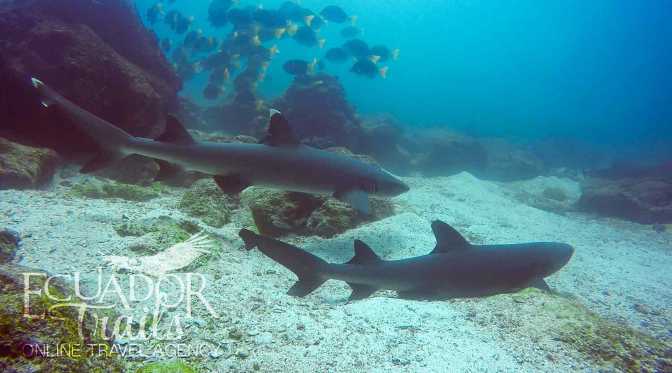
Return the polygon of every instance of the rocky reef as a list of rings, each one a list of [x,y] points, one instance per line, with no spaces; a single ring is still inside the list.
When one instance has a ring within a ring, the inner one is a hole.
[[[144,28],[130,1],[103,0],[99,1],[73,0],[35,0],[22,2],[0,2],[0,32],[3,36],[0,46],[0,120],[2,132],[8,132],[28,144],[50,147],[67,156],[96,150],[91,141],[58,115],[41,108],[29,84],[29,76],[37,77],[83,108],[107,120],[134,135],[152,137],[163,132],[165,113],[175,107],[177,95],[181,82],[161,52],[155,36]]]
[[[346,101],[344,88],[335,76],[321,73],[313,76],[304,76],[295,78],[292,84],[286,91],[283,96],[274,101],[272,106],[281,111],[292,125],[293,129],[302,142],[321,148],[341,146],[356,150],[362,135],[361,125],[351,105]]]
[[[59,162],[59,157],[53,150],[42,148],[31,147],[12,142],[4,138],[0,138],[0,189],[16,189],[35,188],[41,186],[50,181]]]
[[[64,372],[96,371],[123,372],[125,365],[116,354],[108,354],[110,350],[105,329],[101,329],[98,317],[103,317],[102,313],[95,317],[88,311],[80,324],[78,307],[58,307],[59,303],[54,298],[65,299],[75,293],[60,281],[50,281],[49,293],[54,297],[49,297],[43,292],[30,298],[30,314],[39,316],[35,318],[24,317],[24,289],[25,273],[44,273],[44,271],[16,265],[0,264],[0,336],[0,370],[8,372],[33,372],[37,371]],[[78,353],[66,353],[58,354],[52,351],[60,345],[80,346]],[[86,349],[87,344],[99,346],[108,353],[97,354],[97,350]],[[50,356],[42,356],[38,349],[50,348]],[[39,284],[30,284],[36,288]]]

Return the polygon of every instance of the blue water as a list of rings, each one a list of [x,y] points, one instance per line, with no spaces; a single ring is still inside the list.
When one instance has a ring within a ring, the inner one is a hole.
[[[672,3],[668,1],[550,0],[487,1],[387,0],[331,0],[327,1],[302,1],[300,5],[318,12],[326,5],[338,4],[350,14],[358,15],[358,26],[364,30],[363,39],[371,44],[381,43],[401,51],[399,61],[389,61],[389,79],[368,79],[348,73],[349,65],[339,66],[327,63],[327,72],[337,75],[344,84],[349,99],[360,114],[389,113],[409,127],[444,126],[473,135],[528,138],[567,137],[619,148],[669,153],[672,136]],[[268,101],[279,95],[290,85],[292,77],[282,71],[281,66],[288,59],[321,57],[329,47],[339,46],[344,40],[337,34],[341,26],[329,24],[319,34],[327,39],[327,49],[301,47],[288,38],[278,42],[281,53],[272,61],[267,80],[260,85],[260,94]],[[171,6],[195,17],[194,28],[201,28],[207,34],[221,37],[230,32],[229,28],[213,30],[207,22],[207,2],[178,1]],[[206,76],[186,82],[183,94],[204,103],[201,94]],[[160,37],[172,34],[162,24],[155,27]],[[265,8],[275,8],[283,1],[262,1]],[[137,0],[141,13],[153,2]],[[239,5],[258,4],[242,1]]]

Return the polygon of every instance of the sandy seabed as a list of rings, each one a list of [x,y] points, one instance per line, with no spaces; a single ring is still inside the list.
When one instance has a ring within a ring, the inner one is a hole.
[[[203,230],[223,244],[223,252],[195,270],[209,281],[203,293],[220,317],[215,319],[205,308],[196,305],[191,318],[183,317],[183,335],[178,341],[187,345],[203,344],[213,347],[204,358],[186,358],[206,371],[238,370],[328,372],[376,371],[447,372],[596,371],[601,367],[577,350],[545,331],[548,326],[546,302],[510,294],[478,299],[439,301],[415,301],[398,299],[393,292],[382,291],[365,300],[347,303],[350,290],[344,282],[330,281],[306,298],[298,299],[284,294],[296,279],[293,274],[257,251],[244,251],[236,232],[250,221],[249,214],[238,213],[230,224],[218,229],[202,225]],[[353,239],[358,238],[369,244],[382,258],[391,259],[427,254],[435,243],[430,227],[431,220],[440,219],[452,225],[474,244],[517,243],[531,241],[556,241],[570,243],[577,251],[568,266],[546,280],[555,291],[580,303],[604,319],[624,324],[663,340],[672,339],[672,289],[670,285],[672,262],[672,233],[656,233],[648,226],[574,213],[560,214],[537,209],[519,201],[515,196],[519,188],[535,189],[535,183],[504,184],[479,180],[464,172],[449,178],[405,178],[412,191],[394,199],[398,214],[357,228],[328,240],[315,237],[290,237],[286,240],[329,261],[342,262],[351,259]],[[94,287],[97,267],[104,266],[104,255],[135,256],[128,248],[132,238],[119,236],[112,226],[124,220],[166,215],[190,220],[175,207],[183,190],[177,188],[145,203],[111,199],[66,198],[67,187],[57,185],[45,191],[0,191],[0,226],[18,230],[23,238],[16,262],[53,273],[83,272],[85,287]],[[182,306],[166,312],[170,318],[185,312]],[[133,304],[133,310],[142,309],[144,304]]]

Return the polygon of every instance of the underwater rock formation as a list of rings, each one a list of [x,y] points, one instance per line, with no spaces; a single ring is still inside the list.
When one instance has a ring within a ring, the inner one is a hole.
[[[32,90],[27,90],[28,76],[38,77],[78,105],[135,135],[144,136],[155,136],[162,132],[164,125],[164,113],[176,104],[176,93],[182,84],[160,51],[156,38],[143,27],[130,2],[109,0],[94,1],[80,0],[34,0],[11,6],[0,4],[0,34],[4,35],[0,48],[0,77],[2,90],[0,94],[0,121],[15,132],[40,144],[66,152],[92,150],[92,145],[81,134],[49,113],[41,110]]]
[[[42,295],[32,295],[29,300],[30,315],[45,315],[45,317],[30,318],[24,316],[24,273],[45,273],[41,270],[16,265],[0,264],[0,336],[0,372],[79,372],[90,371],[123,372],[125,364],[114,354],[110,355],[102,354],[98,355],[96,350],[87,349],[86,345],[93,344],[109,347],[107,340],[102,336],[109,337],[107,328],[101,328],[100,318],[108,316],[111,321],[116,319],[109,311],[97,310],[84,312],[83,323],[79,322],[79,308],[70,306],[51,308],[61,303],[45,295],[44,290],[39,283],[31,284],[31,289],[42,289]],[[59,277],[50,282],[50,294],[61,299],[71,296],[75,300],[74,292],[61,282]],[[54,350],[59,345],[78,344],[83,347],[78,354],[56,354]],[[41,356],[37,350],[38,346],[43,349],[49,345],[49,357]],[[39,281],[44,281],[47,277],[39,277]]]
[[[178,204],[178,208],[189,215],[200,219],[206,224],[218,228],[228,223],[230,218],[230,210],[233,204],[210,177],[195,182],[183,195]]]
[[[251,188],[243,192],[241,199],[242,204],[249,207],[256,227],[261,234],[273,237],[278,237],[290,234],[295,234],[308,236],[315,235],[327,238],[342,233],[363,223],[379,220],[394,214],[394,208],[390,200],[370,198],[371,216],[363,216],[347,204],[326,196],[319,196],[303,193],[278,191],[260,188]]]
[[[577,205],[581,210],[603,216],[619,218],[645,224],[661,224],[672,223],[672,182],[661,177],[650,177],[648,178],[636,179],[630,178],[617,180],[601,179],[594,178],[586,180],[582,185],[582,195]]]
[[[358,149],[358,143],[363,133],[359,119],[355,116],[355,112],[345,98],[345,92],[341,84],[336,77],[321,73],[313,76],[300,76],[295,78],[292,84],[283,95],[273,103],[272,107],[280,110],[291,124],[293,129],[302,142],[321,148],[337,146],[343,146],[352,149]]]
[[[15,256],[20,240],[18,233],[8,229],[0,229],[0,263],[10,262]]]
[[[521,145],[515,144],[502,139],[489,139],[480,141],[486,150],[487,158],[486,166],[481,173],[476,174],[479,178],[491,180],[504,181],[509,181],[530,179],[540,175],[544,172],[544,165],[541,160]]]
[[[59,162],[59,157],[53,150],[26,146],[12,142],[4,138],[0,138],[0,189],[17,189],[36,188],[50,181]]]
[[[487,165],[487,154],[485,149],[481,143],[472,138],[441,130],[426,130],[417,141],[418,146],[413,150],[420,153],[414,157],[412,163],[415,168],[427,176],[446,176],[465,171],[475,174],[482,174]]]
[[[411,161],[408,149],[413,148],[412,142],[404,132],[401,124],[396,122],[394,118],[390,116],[381,115],[373,117],[366,118],[362,123],[363,134],[359,143],[359,147],[356,151],[370,155],[374,158],[386,169],[397,174],[406,174],[410,171]]]

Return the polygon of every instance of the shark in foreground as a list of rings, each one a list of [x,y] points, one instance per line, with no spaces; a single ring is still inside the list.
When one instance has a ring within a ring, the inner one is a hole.
[[[396,290],[401,298],[422,299],[438,299],[479,297],[512,292],[528,287],[534,287],[549,290],[544,278],[558,271],[570,260],[574,250],[570,245],[562,243],[544,242],[498,245],[471,245],[457,231],[447,224],[437,220],[432,223],[432,229],[437,241],[436,246],[432,252],[426,255],[404,259],[387,261],[380,258],[363,242],[358,240],[354,242],[355,255],[349,262],[342,264],[329,263],[316,256],[289,244],[244,229],[238,232],[248,250],[257,247],[267,256],[294,272],[298,278],[287,294],[300,297],[306,296],[330,279],[346,281],[352,289],[350,300],[359,300],[369,296],[379,289]]]
[[[131,136],[123,130],[75,105],[36,78],[31,78],[32,85],[39,92],[42,105],[66,115],[76,126],[87,134],[99,145],[101,152],[81,169],[85,173],[101,169],[131,154],[138,154],[156,159],[161,167],[157,180],[166,179],[183,170],[197,171],[211,175],[222,190],[228,194],[237,194],[251,185],[265,186],[284,190],[320,194],[328,194],[351,205],[363,214],[369,214],[368,195],[392,197],[408,191],[408,186],[392,175],[379,167],[362,162],[346,156],[302,145],[294,135],[287,121],[280,112],[272,109],[267,137],[258,144],[229,144],[196,142],[178,121],[170,115],[167,120],[165,133],[155,140]]]

